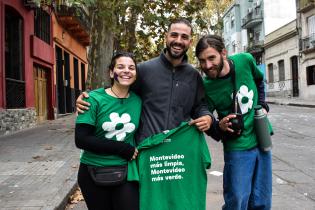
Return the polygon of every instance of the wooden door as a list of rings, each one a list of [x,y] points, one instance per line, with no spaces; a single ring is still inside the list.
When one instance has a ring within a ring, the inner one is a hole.
[[[34,67],[34,78],[35,102],[35,106],[37,115],[37,119],[38,121],[42,121],[47,120],[47,115],[48,111],[47,104],[47,71],[44,69],[40,67]]]

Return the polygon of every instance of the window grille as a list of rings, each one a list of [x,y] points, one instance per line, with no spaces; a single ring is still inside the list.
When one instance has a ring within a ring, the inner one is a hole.
[[[35,15],[34,16],[35,36],[46,42],[46,43],[50,45],[50,41],[51,37],[50,28],[51,23],[50,22],[50,15],[45,11],[40,8],[36,8],[34,12]]]

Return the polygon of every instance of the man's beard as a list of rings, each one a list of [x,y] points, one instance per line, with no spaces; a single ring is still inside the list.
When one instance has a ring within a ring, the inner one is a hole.
[[[185,55],[188,50],[188,48],[186,49],[184,48],[186,47],[178,44],[172,43],[168,44],[166,44],[166,49],[168,53],[171,58],[176,59],[180,58]],[[173,45],[177,45],[177,46],[182,48],[184,50],[179,54],[177,54],[173,53],[171,48]]]
[[[223,70],[224,64],[223,56],[221,54],[220,57],[220,62],[219,64],[212,67],[211,70],[207,69],[206,72],[207,76],[211,78],[211,79],[215,79],[218,78],[222,70]],[[218,73],[214,76],[212,76],[208,74],[212,71],[216,71]]]

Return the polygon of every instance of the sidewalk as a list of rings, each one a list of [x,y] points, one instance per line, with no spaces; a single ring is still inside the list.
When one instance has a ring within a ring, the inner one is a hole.
[[[75,115],[69,115],[53,121],[48,121],[40,125],[35,128],[29,129],[12,134],[0,137],[0,209],[21,210],[55,210],[64,209],[69,196],[76,187],[77,172],[79,163],[79,157],[80,151],[75,147],[73,134]],[[311,107],[315,108],[315,101],[304,101],[293,98],[272,98],[270,97],[265,100],[270,103],[276,104]]]
[[[40,125],[35,128],[29,129],[12,134],[0,137],[0,209],[21,210],[47,210],[64,209],[68,198],[76,186],[76,179],[79,161],[80,150],[77,149],[74,144],[74,115],[69,115],[53,121],[48,121]]]
[[[297,98],[292,97],[290,98],[285,98],[271,97],[267,97],[266,100],[267,103],[274,104],[282,105],[297,106],[313,108],[315,108],[315,100],[311,101],[312,100],[304,100]]]

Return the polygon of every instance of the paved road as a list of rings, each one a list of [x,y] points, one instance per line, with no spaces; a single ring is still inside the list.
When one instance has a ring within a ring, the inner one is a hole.
[[[273,210],[315,210],[315,129],[314,125],[315,119],[315,108],[310,108],[286,106],[271,105],[271,111],[269,114],[269,118],[273,125],[275,133],[273,137]],[[212,155],[213,163],[212,167],[208,172],[207,205],[207,210],[220,210],[223,203],[222,192],[222,171],[223,167],[222,144],[209,139],[208,142]],[[81,202],[72,209],[76,210],[86,210],[85,204]]]
[[[275,134],[273,141],[274,146],[273,151],[273,209],[300,210],[315,210],[315,129],[314,125],[315,119],[315,108],[309,108],[286,106],[272,106],[271,108],[270,119],[273,123]]]

